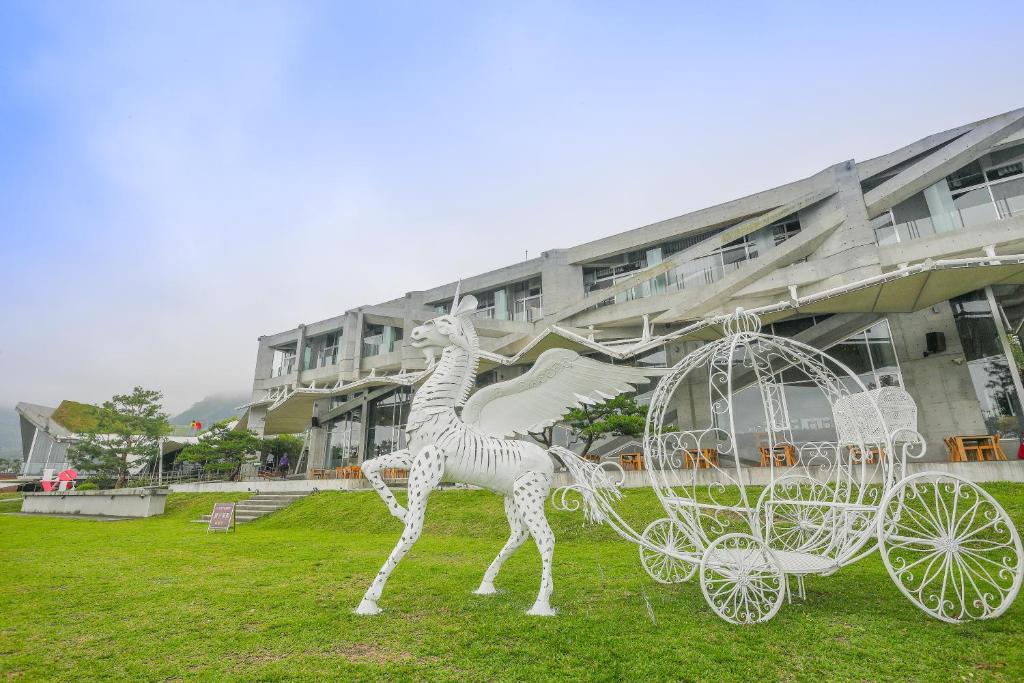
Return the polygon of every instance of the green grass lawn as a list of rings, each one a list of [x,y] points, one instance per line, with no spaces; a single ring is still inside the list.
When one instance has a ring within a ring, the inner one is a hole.
[[[577,514],[549,512],[558,539],[554,567],[556,619],[526,617],[539,583],[539,557],[531,543],[508,561],[498,580],[499,596],[480,597],[470,594],[508,534],[500,499],[486,492],[444,491],[432,495],[425,535],[394,574],[380,603],[386,612],[373,618],[351,614],[401,530],[374,493],[317,493],[270,517],[227,534],[211,534],[189,521],[231,495],[172,495],[165,516],[144,520],[105,522],[0,515],[0,675],[25,680],[174,679],[277,680],[301,679],[494,680],[1021,680],[1024,676],[1024,600],[997,620],[954,626],[932,620],[908,602],[893,585],[876,555],[827,578],[808,578],[806,603],[786,604],[770,624],[744,627],[730,626],[712,613],[695,581],[670,587],[656,584],[643,573],[635,548],[605,528],[585,527]],[[659,517],[659,505],[650,490],[629,490],[620,505],[638,524]],[[1024,528],[1024,485],[987,486]]]

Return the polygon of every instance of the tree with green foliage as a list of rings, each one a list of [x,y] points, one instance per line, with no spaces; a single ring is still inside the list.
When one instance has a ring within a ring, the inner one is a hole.
[[[282,434],[277,436],[264,439],[262,450],[264,454],[271,453],[277,456],[287,453],[289,461],[293,467],[297,465],[303,446],[303,439],[293,434]]]
[[[247,429],[233,430],[235,418],[229,418],[216,423],[200,436],[197,443],[186,446],[178,456],[178,460],[200,464],[205,472],[222,474],[232,481],[238,478],[243,464],[252,460],[254,455],[262,450],[264,443],[261,439]]]
[[[571,445],[582,443],[581,455],[586,455],[596,439],[608,436],[641,436],[644,432],[648,407],[637,403],[633,396],[621,395],[602,403],[574,408],[558,422],[571,433]],[[553,445],[553,426],[549,426],[541,432],[529,434],[536,440],[549,448]]]
[[[150,462],[158,456],[158,443],[160,438],[170,433],[171,429],[161,405],[162,392],[135,387],[131,394],[116,395],[97,409],[94,414],[95,418],[80,435],[81,439],[69,449],[69,460],[74,467],[101,479],[113,479],[115,488],[122,488],[127,481],[131,468],[141,462]]]

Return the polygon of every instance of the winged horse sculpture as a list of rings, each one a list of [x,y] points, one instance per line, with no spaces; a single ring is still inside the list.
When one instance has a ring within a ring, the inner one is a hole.
[[[494,582],[504,561],[532,535],[542,558],[542,575],[539,593],[528,614],[549,616],[555,613],[550,604],[554,537],[543,510],[554,474],[553,454],[565,465],[583,494],[587,516],[600,521],[602,514],[592,499],[592,492],[603,487],[608,495],[619,494],[601,468],[560,447],[546,450],[537,443],[507,438],[551,425],[573,406],[602,402],[650,380],[644,370],[601,363],[563,348],[545,351],[527,374],[481,389],[470,398],[477,372],[479,345],[472,318],[478,303],[470,294],[460,300],[457,292],[450,314],[441,315],[413,329],[410,344],[423,352],[432,365],[439,350],[442,354],[431,375],[414,396],[407,425],[408,448],[364,462],[362,472],[384,500],[392,514],[405,523],[404,532],[355,611],[363,615],[379,614],[378,600],[391,573],[421,535],[428,496],[442,482],[458,482],[486,488],[504,497],[504,506],[512,534],[484,574],[476,595],[496,594]],[[408,509],[403,509],[380,475],[383,468],[408,468]]]

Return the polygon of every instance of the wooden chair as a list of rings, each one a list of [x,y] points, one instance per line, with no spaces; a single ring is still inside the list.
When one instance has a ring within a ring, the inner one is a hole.
[[[779,466],[794,466],[796,463],[796,447],[792,444],[785,443],[783,444],[777,444],[772,450],[765,446],[759,446],[760,460],[760,465],[766,467],[770,465]]]
[[[717,449],[706,448],[704,449],[686,449],[684,453],[684,467],[687,469],[691,468],[704,469],[718,466],[718,458]]]
[[[994,457],[993,459],[1003,461],[1007,461],[1007,457],[1000,445],[1001,433],[997,433],[993,435],[992,446],[992,453]]]
[[[863,458],[863,464],[872,465],[886,458],[884,448],[870,448],[865,456],[861,451],[859,447],[851,446],[851,464],[861,464]]]
[[[962,442],[955,437],[946,437],[943,440],[949,452],[949,459],[953,462],[967,462],[967,457],[962,447]]]
[[[335,468],[337,479],[357,479],[361,477],[361,470],[359,466],[340,466]]]
[[[620,454],[620,466],[625,470],[630,470],[637,471],[645,469],[644,464],[644,459],[641,453]]]

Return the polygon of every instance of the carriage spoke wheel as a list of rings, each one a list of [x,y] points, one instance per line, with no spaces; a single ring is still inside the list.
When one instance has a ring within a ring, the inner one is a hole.
[[[1020,588],[1024,569],[1020,537],[1005,511],[991,496],[979,487],[959,477],[932,472],[914,475],[898,482],[882,502],[877,524],[880,553],[889,573],[900,590],[918,607],[935,618],[952,623],[999,616],[1009,607]]]
[[[639,546],[640,559],[645,571],[656,581],[663,584],[673,584],[688,581],[698,568],[696,562],[688,562],[678,558],[682,554],[696,556],[696,546],[680,526],[671,519],[661,518],[648,525],[642,534],[643,544]]]
[[[715,540],[704,552],[700,566],[700,579],[702,591],[708,603],[717,614],[728,622],[736,624],[749,624],[768,621],[778,612],[785,596],[786,583],[783,571],[767,547],[755,538],[745,534],[735,533],[725,535]]]

